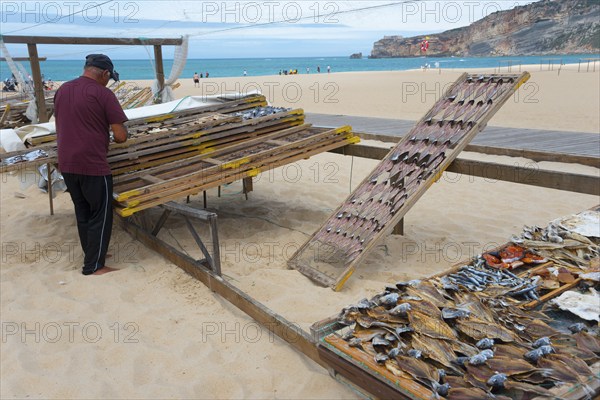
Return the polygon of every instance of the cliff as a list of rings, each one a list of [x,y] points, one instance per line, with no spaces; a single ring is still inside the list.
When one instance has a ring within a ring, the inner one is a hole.
[[[600,51],[600,2],[596,0],[543,0],[523,6],[518,6],[511,10],[495,12],[469,26],[455,29],[436,34],[429,34],[429,43],[428,56],[494,56],[539,55],[582,53],[594,53]],[[422,55],[420,48],[425,35],[416,37],[387,36],[375,43],[371,54],[372,58],[411,57]]]

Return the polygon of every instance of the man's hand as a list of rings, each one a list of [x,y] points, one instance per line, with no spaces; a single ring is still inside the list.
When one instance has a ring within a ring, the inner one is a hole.
[[[113,133],[114,139],[116,143],[124,143],[127,139],[127,130],[123,123],[119,123],[121,124],[111,124],[111,129]]]

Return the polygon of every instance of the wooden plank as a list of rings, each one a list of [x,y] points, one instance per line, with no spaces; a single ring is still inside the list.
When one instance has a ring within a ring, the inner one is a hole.
[[[498,180],[534,186],[594,195],[600,195],[600,177],[588,175],[530,168],[526,166],[511,165],[456,158],[445,171],[486,178],[492,180]],[[382,159],[389,153],[389,149],[359,144],[333,150],[334,153],[373,159]],[[544,153],[549,158],[557,156],[549,153]]]
[[[316,345],[311,339],[310,335],[293,323],[271,310],[261,303],[252,298],[232,284],[203,266],[198,264],[191,258],[123,218],[117,217],[117,220],[121,225],[131,236],[179,267],[236,307],[242,311],[289,344],[295,349],[320,365],[326,367],[325,363],[320,359]]]
[[[500,155],[514,157],[520,157],[530,159],[534,161],[546,161],[566,163],[573,163],[600,168],[600,158],[594,156],[590,156],[578,154],[569,154],[562,152],[549,152],[543,151],[522,149],[503,147],[496,147],[471,143],[464,149],[467,151],[475,152],[492,155]]]
[[[25,62],[30,61],[30,58],[28,57],[12,57],[12,61],[18,62],[25,61]],[[38,61],[46,61],[47,59],[47,57],[38,57]],[[4,62],[8,60],[4,57],[0,57],[0,61],[2,61]]]
[[[363,351],[352,348],[342,339],[335,335],[328,335],[319,345],[319,354],[337,371],[362,388],[379,397],[386,398],[435,399],[433,392],[411,379],[395,376],[384,367],[376,364],[372,357]]]
[[[567,148],[554,149],[558,152],[566,154],[563,162],[573,162],[598,167],[600,155],[600,139],[597,133],[575,132],[566,132],[551,130],[508,128],[491,126],[477,136],[465,150],[493,154],[515,156],[522,156],[539,161],[554,161],[556,158],[534,158],[537,152],[544,154],[548,153],[544,146],[545,141],[552,141],[556,139],[565,140],[568,146],[570,140],[578,145]],[[309,113],[306,119],[316,125],[325,126],[332,126],[342,123],[350,124],[358,135],[365,139],[389,142],[397,142],[414,126],[414,121],[409,121],[384,118],[363,117],[340,115],[332,115]],[[582,160],[576,156],[583,156]],[[571,161],[570,156],[575,156]]]
[[[520,306],[527,310],[532,309],[545,302],[555,297],[576,286],[580,283],[582,279],[578,278],[572,282],[567,284],[562,285],[561,287],[551,291],[537,299]]]
[[[58,44],[63,45],[67,44],[78,45],[150,45],[181,45],[183,41],[182,38],[114,38],[90,37],[70,37],[62,36],[58,37],[44,36],[31,36],[9,35],[2,35],[2,40],[6,43],[39,44]]]

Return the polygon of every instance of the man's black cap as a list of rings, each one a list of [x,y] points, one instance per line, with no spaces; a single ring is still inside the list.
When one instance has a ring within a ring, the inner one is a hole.
[[[114,70],[114,66],[110,58],[103,54],[91,54],[86,56],[86,61],[85,66],[93,66],[99,68],[103,70],[109,70],[111,77],[114,81],[119,81],[119,74]]]

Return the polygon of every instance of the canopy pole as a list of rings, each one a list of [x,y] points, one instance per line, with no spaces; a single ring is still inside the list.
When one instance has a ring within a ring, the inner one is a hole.
[[[154,45],[154,51],[156,67],[156,77],[158,84],[158,91],[156,99],[156,103],[162,103],[162,92],[164,88],[164,73],[162,53],[162,49],[160,45]]]
[[[48,122],[49,118],[48,118],[45,100],[44,89],[42,79],[36,43],[28,43],[27,45],[32,73],[32,77],[34,81],[34,91],[37,107],[38,123]]]

